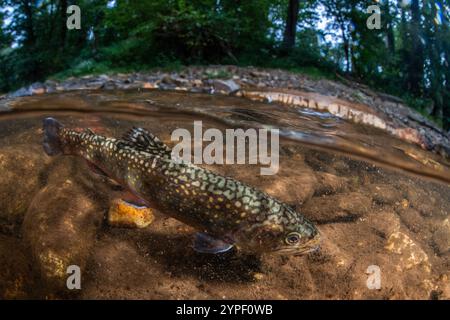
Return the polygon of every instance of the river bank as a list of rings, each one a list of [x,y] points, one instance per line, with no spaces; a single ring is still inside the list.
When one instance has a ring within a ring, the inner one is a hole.
[[[313,79],[308,76],[276,69],[265,69],[249,67],[245,68],[233,66],[191,66],[176,72],[157,71],[140,73],[101,75],[90,75],[77,78],[69,78],[61,81],[49,80],[42,83],[36,83],[0,97],[0,99],[13,99],[17,97],[75,90],[107,90],[124,89],[137,90],[150,89],[173,90],[213,94],[220,94],[241,96],[247,99],[305,107],[330,113],[338,117],[384,130],[395,136],[420,146],[424,149],[435,152],[446,158],[450,156],[450,142],[449,135],[431,121],[416,111],[408,107],[405,102],[396,97],[377,92],[364,85],[344,79],[340,82],[323,79]]]

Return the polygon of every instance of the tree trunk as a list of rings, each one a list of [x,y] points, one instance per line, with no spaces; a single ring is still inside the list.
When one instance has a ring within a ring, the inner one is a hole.
[[[287,49],[291,49],[295,46],[296,30],[298,20],[299,6],[299,0],[289,0],[288,10],[287,15],[285,30],[284,32],[283,47]]]
[[[442,110],[443,116],[442,121],[444,130],[450,132],[450,70],[449,63],[450,61],[449,46],[447,46],[447,49],[444,49],[444,56],[445,64],[444,62],[445,70],[444,74],[445,82],[445,86],[442,94],[443,96],[443,101]],[[448,27],[444,24],[445,34],[448,34]]]
[[[343,18],[339,16],[336,16],[337,20],[341,29],[342,38],[345,57],[346,66],[345,71],[346,69],[346,73],[350,73],[351,69],[351,65],[350,44],[349,36],[348,38],[347,36],[345,23]]]
[[[350,73],[350,65],[351,67],[350,56],[349,49],[350,47],[349,42],[347,38],[344,34],[344,31],[343,33],[343,44],[345,56],[346,66],[346,72],[349,73]]]
[[[386,17],[386,29],[385,27],[386,32],[388,49],[391,54],[395,54],[395,38],[393,28],[393,21],[391,13],[389,7],[389,1],[385,0],[384,5],[384,9]]]
[[[446,132],[450,132],[450,84],[448,84],[450,81],[450,74],[447,74],[447,84],[445,89],[443,93],[442,117],[443,128]]]
[[[443,66],[445,81],[445,86],[443,92],[443,104],[442,108],[443,116],[443,129],[450,133],[450,43],[448,35],[450,34],[449,25],[450,27],[450,22],[446,15],[443,15],[442,34],[443,34],[442,39],[444,42],[442,46],[442,50],[444,54],[444,59]],[[442,1],[437,1],[441,8],[443,8]]]
[[[400,31],[402,46],[403,50],[404,49],[406,48],[407,40],[407,29],[406,14],[405,12],[406,8],[402,7],[401,8],[401,14]],[[402,0],[399,0],[399,4],[401,7],[401,4]]]
[[[33,22],[33,12],[32,5],[29,0],[24,0],[22,1],[24,16],[25,14],[25,25],[26,35],[25,44],[28,46],[34,46],[36,38],[35,38]]]
[[[421,94],[422,84],[423,80],[424,66],[424,61],[423,52],[424,50],[421,37],[421,29],[420,22],[421,14],[419,4],[419,0],[412,0],[411,5],[411,26],[410,30],[411,38],[411,46],[410,57],[408,67],[408,86],[412,93]]]
[[[60,48],[62,51],[65,46],[67,30],[66,21],[67,23],[67,12],[66,14],[68,4],[66,0],[60,0],[60,18],[59,16],[60,22],[60,31],[59,42]]]

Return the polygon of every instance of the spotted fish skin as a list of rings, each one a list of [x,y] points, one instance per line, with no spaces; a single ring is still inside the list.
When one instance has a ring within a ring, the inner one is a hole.
[[[89,131],[79,132],[64,128],[61,124],[57,134],[59,151],[64,154],[81,156],[104,171],[112,178],[153,207],[166,214],[226,243],[233,244],[246,251],[257,252],[304,253],[316,248],[319,241],[319,232],[311,222],[290,207],[265,193],[232,178],[224,176],[172,157],[171,150],[156,137],[142,128],[135,128],[120,139],[108,138]],[[45,119],[44,124],[44,148],[46,148],[46,140],[52,140],[47,135],[51,128]]]

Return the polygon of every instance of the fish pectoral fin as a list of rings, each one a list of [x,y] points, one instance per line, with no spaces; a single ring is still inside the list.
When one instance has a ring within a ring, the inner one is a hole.
[[[89,168],[92,172],[96,174],[104,177],[108,177],[109,178],[108,174],[103,171],[102,169],[93,163],[89,161],[86,161]]]
[[[217,239],[205,233],[196,233],[193,247],[195,251],[202,253],[210,253],[214,254],[221,253],[225,252],[229,250],[234,246],[231,244],[219,239]]]
[[[123,135],[122,139],[125,143],[127,145],[136,149],[147,153],[165,158],[171,158],[171,149],[166,145],[158,138],[146,130],[142,128],[138,128],[134,127]]]
[[[89,161],[87,161],[87,164],[90,170],[96,175],[100,176],[100,177],[105,179],[105,181],[109,183],[113,188],[118,189],[122,189],[122,186],[116,181],[112,178],[104,171],[99,167],[93,163]]]

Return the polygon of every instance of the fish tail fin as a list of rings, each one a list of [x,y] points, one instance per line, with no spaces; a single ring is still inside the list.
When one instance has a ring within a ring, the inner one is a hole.
[[[54,118],[48,117],[43,120],[43,127],[44,133],[43,146],[44,150],[47,154],[51,156],[59,154],[63,152],[61,144],[60,136],[59,134],[62,127],[63,129],[63,125]]]

